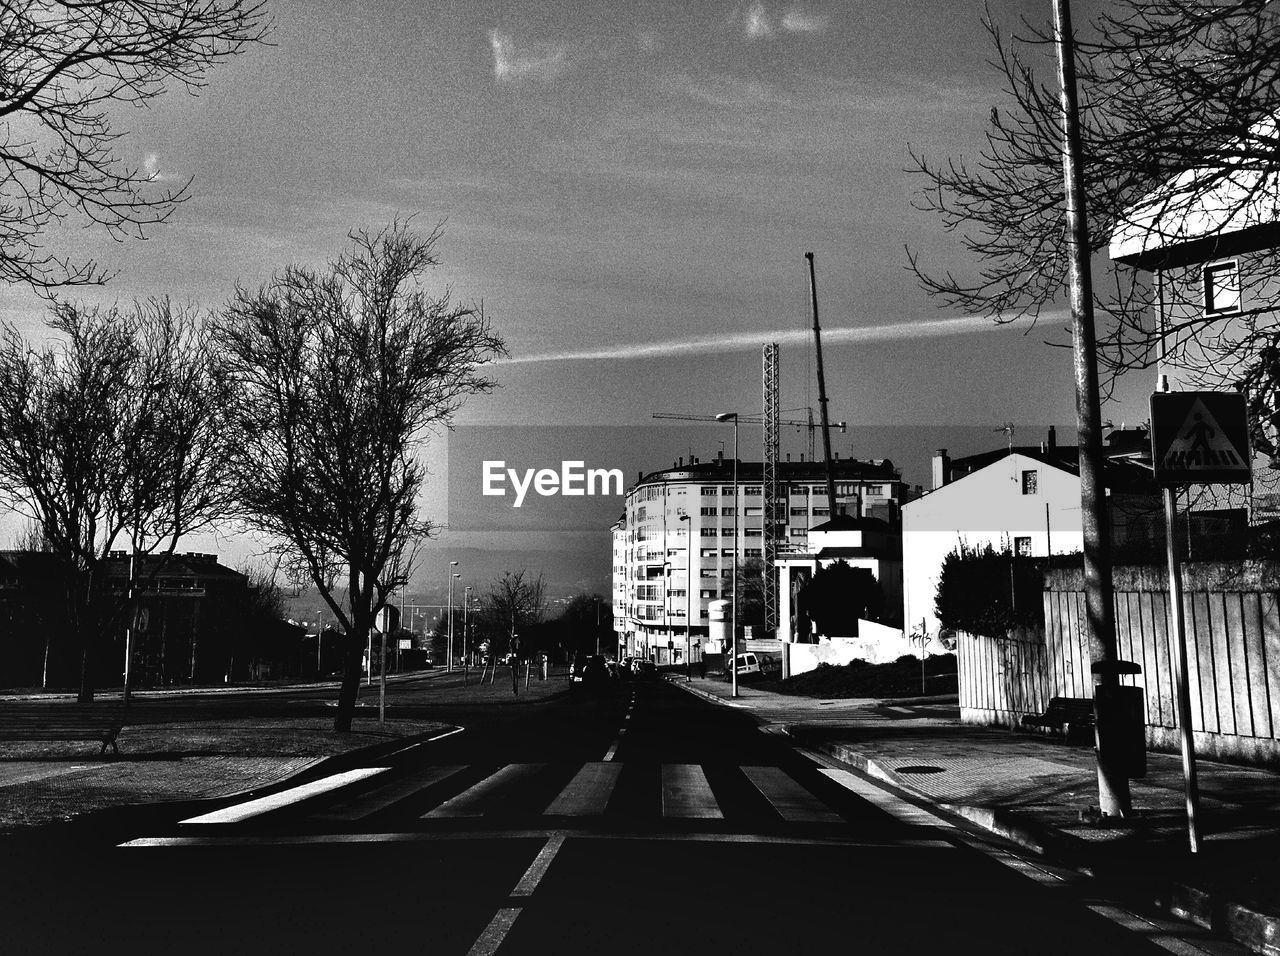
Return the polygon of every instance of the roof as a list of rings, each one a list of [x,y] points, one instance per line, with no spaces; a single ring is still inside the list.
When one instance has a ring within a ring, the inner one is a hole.
[[[717,458],[709,461],[697,461],[641,475],[633,487],[652,482],[685,481],[732,482],[734,474],[734,460]],[[838,459],[831,464],[835,481],[860,479],[884,482],[901,482],[900,473],[889,459],[862,460],[858,459]],[[802,462],[781,460],[777,465],[777,477],[779,481],[826,482],[826,468],[824,462],[808,460]],[[758,461],[737,461],[738,482],[758,482],[763,480],[763,464]]]
[[[1105,486],[1113,490],[1128,491],[1152,491],[1156,490],[1150,463],[1150,451],[1144,440],[1140,447],[1127,437],[1113,445],[1104,446],[1103,478]],[[1074,446],[1058,447],[1052,450],[1015,446],[952,460],[945,487],[1013,455],[1020,455],[1078,477],[1078,448]],[[942,489],[931,489],[926,496]]]
[[[1280,243],[1280,175],[1271,170],[1215,168],[1209,165],[1180,172],[1125,212],[1124,220],[1113,229],[1109,249],[1110,258],[1143,269],[1174,267],[1272,247]],[[1277,132],[1276,119],[1268,119],[1254,125],[1248,134],[1219,152],[1238,158],[1256,152],[1255,139],[1273,143]]]
[[[888,523],[880,519],[872,517],[855,517],[842,513],[808,529],[811,532],[868,531],[874,531],[888,533],[892,530]]]

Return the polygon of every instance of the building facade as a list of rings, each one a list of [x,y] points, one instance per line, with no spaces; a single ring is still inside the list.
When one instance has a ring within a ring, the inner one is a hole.
[[[625,513],[612,527],[614,623],[619,655],[638,657],[665,664],[699,659],[706,647],[711,602],[730,599],[735,554],[740,571],[745,562],[764,562],[764,496],[762,463],[738,461],[735,487],[733,461],[720,456],[710,461],[679,461],[671,468],[641,476],[627,491]],[[831,518],[823,463],[790,460],[778,463],[778,493],[784,517],[778,524],[779,554],[806,552],[810,528]],[[846,459],[833,462],[838,512],[876,518],[896,528],[906,486],[890,461]]]

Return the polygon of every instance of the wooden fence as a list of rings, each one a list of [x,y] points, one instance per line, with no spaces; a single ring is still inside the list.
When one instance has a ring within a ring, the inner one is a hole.
[[[1198,752],[1209,756],[1280,765],[1280,566],[1269,562],[1184,564],[1184,605],[1192,727]],[[1084,597],[1081,571],[1059,570],[1046,573],[1044,598],[1045,632],[1025,632],[998,639],[961,634],[958,646],[961,714],[965,722],[1016,726],[1022,714],[1042,711],[1050,696],[1091,697],[1093,684],[1084,621]],[[1162,749],[1178,747],[1173,665],[1174,642],[1168,617],[1167,577],[1163,568],[1128,567],[1115,570],[1115,620],[1119,657],[1139,664],[1142,673],[1121,680],[1143,688],[1149,745]]]

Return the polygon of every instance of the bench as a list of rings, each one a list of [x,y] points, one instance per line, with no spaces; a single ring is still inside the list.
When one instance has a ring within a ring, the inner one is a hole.
[[[89,740],[100,742],[100,755],[105,753],[109,744],[115,755],[120,754],[116,740],[125,723],[125,712],[121,702],[80,704],[82,703],[12,701],[0,705],[0,741]]]
[[[1041,727],[1065,732],[1068,739],[1084,742],[1091,737],[1094,724],[1094,701],[1090,698],[1052,697],[1044,713],[1024,715],[1021,719],[1023,727]]]

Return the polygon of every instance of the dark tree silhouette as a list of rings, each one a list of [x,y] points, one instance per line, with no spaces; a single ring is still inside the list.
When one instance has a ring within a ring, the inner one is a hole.
[[[494,387],[480,369],[505,351],[481,310],[426,293],[419,280],[437,262],[434,251],[440,230],[420,237],[400,221],[379,232],[353,232],[349,250],[322,272],[290,266],[258,291],[239,289],[216,331],[237,440],[232,465],[239,515],[253,527],[278,539],[302,564],[346,635],[343,679],[334,727],[349,732],[359,687],[361,654],[377,613],[391,591],[408,583],[417,546],[433,529],[418,512],[417,501],[428,472],[418,456],[430,427],[448,423],[466,397]]]
[[[882,589],[870,569],[851,566],[842,560],[819,570],[797,596],[798,611],[812,621],[817,633],[826,636],[847,636],[856,635],[858,618],[873,619],[879,614],[883,601]]]
[[[86,0],[74,3],[47,0],[5,3],[0,21],[0,62],[3,66],[0,88],[0,265],[0,282],[27,284],[38,289],[104,282],[108,273],[94,261],[76,262],[49,249],[49,228],[74,215],[104,228],[112,237],[145,236],[148,227],[166,220],[188,194],[189,180],[168,189],[158,182],[157,169],[128,163],[116,152],[122,132],[112,125],[121,105],[143,106],[175,85],[197,93],[206,83],[208,69],[264,38],[268,25],[263,5],[245,0]]]

